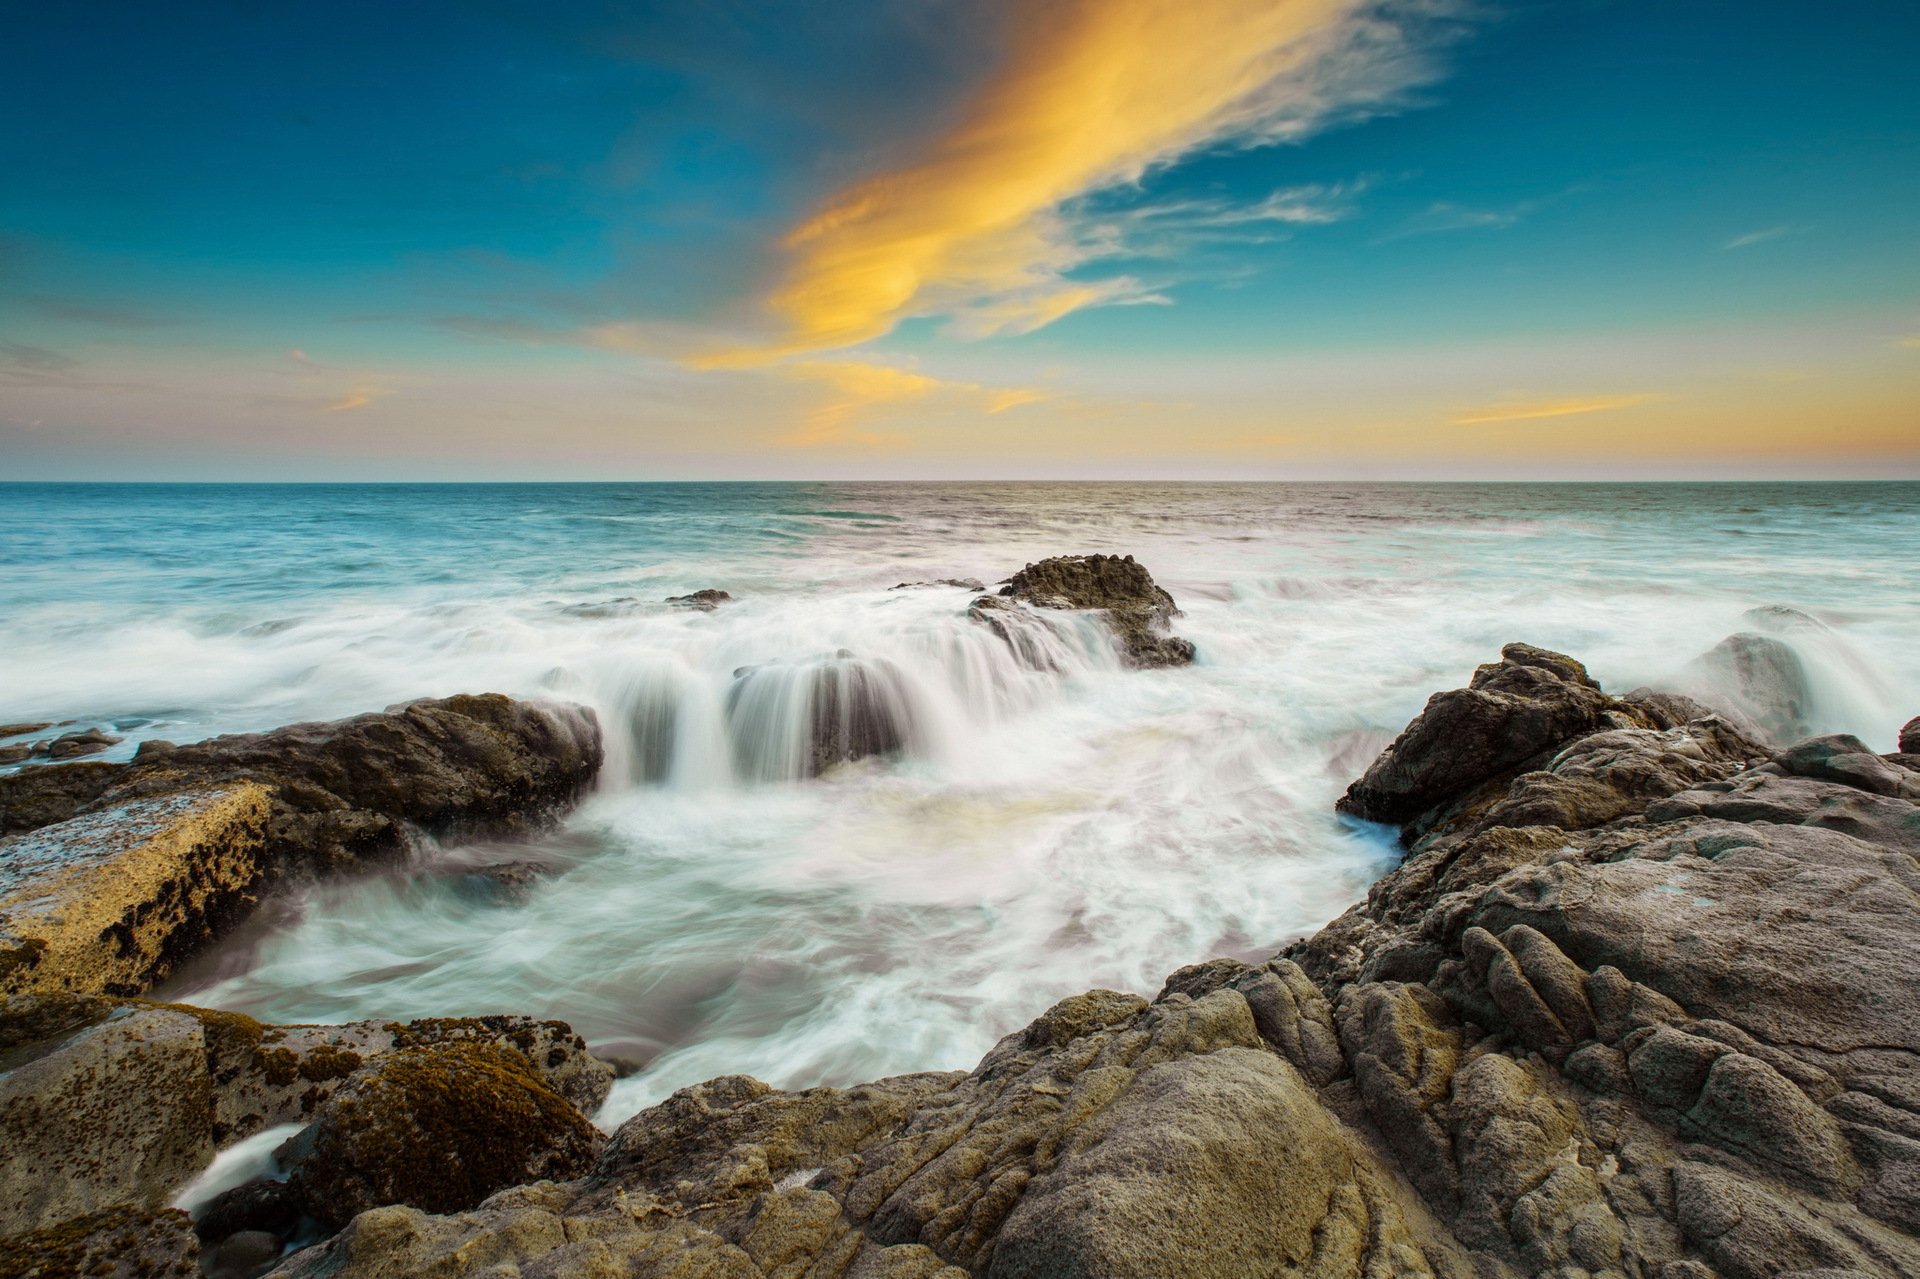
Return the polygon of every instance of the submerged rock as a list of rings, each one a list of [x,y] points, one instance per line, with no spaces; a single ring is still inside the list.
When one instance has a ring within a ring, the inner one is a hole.
[[[709,612],[716,610],[720,604],[731,602],[733,598],[727,591],[711,588],[704,588],[685,595],[666,597],[665,602],[683,608]]]
[[[942,578],[931,581],[902,582],[888,589],[894,591],[912,589],[949,588],[976,592],[987,590],[985,583],[973,578]]]
[[[590,1167],[603,1139],[573,1105],[540,1083],[523,1054],[511,1049],[458,1042],[401,1050],[380,1062],[330,1099],[316,1118],[282,1153],[294,1195],[314,1218],[337,1227],[369,1208],[401,1203],[436,1213],[472,1208],[496,1191],[535,1180],[575,1177]]]
[[[1173,618],[1181,615],[1171,595],[1154,582],[1149,572],[1130,555],[1122,557],[1097,555],[1055,557],[1029,565],[1005,581],[999,595],[1041,608],[1103,610],[1127,663],[1144,668],[1189,665],[1194,658],[1193,643],[1167,633]]]
[[[97,753],[120,743],[123,739],[96,728],[90,728],[64,734],[46,741],[35,744],[34,754],[43,755],[53,760],[60,761]]]

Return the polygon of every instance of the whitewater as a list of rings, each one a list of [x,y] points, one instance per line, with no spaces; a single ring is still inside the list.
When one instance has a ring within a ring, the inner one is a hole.
[[[406,865],[288,892],[160,993],[284,1023],[510,1012],[562,1017],[627,1069],[601,1117],[608,1123],[710,1075],[745,1072],[786,1087],[964,1066],[1057,998],[1097,986],[1152,994],[1173,968],[1217,955],[1260,958],[1339,913],[1399,856],[1390,831],[1336,818],[1332,801],[1435,690],[1457,686],[1513,639],[1572,653],[1611,691],[1686,685],[1693,660],[1733,632],[1775,629],[1806,667],[1810,729],[1856,733],[1882,751],[1920,704],[1920,485],[819,484],[142,486],[0,484],[0,721],[78,721],[124,738],[102,758],[128,758],[143,739],[185,740],[368,711],[417,697],[488,691],[588,705],[605,730],[608,760],[594,792],[552,831],[523,843],[421,843]],[[1000,580],[1034,559],[1090,552],[1134,554],[1174,596],[1198,660],[1186,670],[1124,670],[1096,618],[1062,613],[1030,624],[1028,661],[966,613],[977,593],[940,579]],[[905,730],[897,753],[805,775],[805,674],[851,661],[881,669]],[[467,869],[511,861],[540,868],[523,893],[502,893]],[[709,613],[663,602],[702,587],[735,597]]]

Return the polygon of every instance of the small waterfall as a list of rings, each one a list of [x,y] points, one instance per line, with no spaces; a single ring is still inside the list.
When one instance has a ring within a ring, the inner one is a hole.
[[[828,657],[795,664],[775,663],[740,670],[726,698],[726,716],[737,774],[744,779],[766,781],[795,780],[816,776],[833,765],[872,756],[898,754],[908,749],[916,717],[907,679],[896,664],[882,659],[863,659],[844,649]]]
[[[839,763],[872,757],[948,757],[964,753],[976,731],[1030,711],[1058,692],[1065,677],[1119,668],[1110,635],[1096,616],[983,600],[965,612],[854,611],[855,627],[844,614],[782,619],[779,627],[749,624],[652,633],[653,644],[601,655],[589,668],[550,677],[551,687],[599,704],[609,730],[606,776],[612,786],[649,785],[696,789],[811,779]]]

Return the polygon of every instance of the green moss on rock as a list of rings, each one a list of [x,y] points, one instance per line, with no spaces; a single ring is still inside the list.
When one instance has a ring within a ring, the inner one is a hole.
[[[91,1279],[183,1279],[200,1274],[198,1244],[186,1213],[173,1209],[151,1211],[124,1204],[82,1216],[45,1229],[0,1237],[0,1279],[70,1279],[83,1275]]]
[[[291,1150],[292,1183],[304,1206],[319,1220],[338,1227],[367,1208],[403,1203],[435,1214],[470,1209],[499,1189],[536,1180],[572,1178],[588,1171],[598,1151],[602,1137],[572,1104],[540,1083],[523,1054],[500,1046],[456,1042],[404,1049],[377,1063],[331,1098]]]

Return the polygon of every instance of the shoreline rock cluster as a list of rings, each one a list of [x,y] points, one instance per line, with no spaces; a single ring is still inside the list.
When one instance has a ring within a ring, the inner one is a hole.
[[[702,1082],[602,1134],[589,1121],[613,1074],[564,1024],[509,1017],[288,1028],[136,997],[151,968],[53,968],[54,942],[7,971],[38,980],[0,1008],[0,1273],[326,1277],[605,1274],[743,1279],[1098,1279],[1385,1276],[1491,1279],[1894,1279],[1920,1270],[1920,719],[1884,755],[1843,734],[1783,742],[1676,693],[1608,693],[1570,656],[1515,643],[1461,688],[1438,693],[1339,800],[1349,817],[1399,826],[1408,854],[1347,913],[1260,965],[1219,958],[1174,972],[1154,999],[1098,989],[1060,1001],[972,1068],[785,1093],[741,1075]],[[576,792],[599,738],[557,711],[450,700],[359,720],[154,752],[102,780],[50,779],[0,794],[0,816],[66,814],[1,848],[49,858],[32,839],[78,821],[147,823],[204,852],[208,894],[257,891],[259,848],[319,868],[378,853],[362,822],[529,822]],[[1118,582],[1138,604],[1142,666],[1169,655],[1171,603],[1129,559],[1016,574],[1002,598],[1069,608]],[[288,1122],[303,1126],[278,1154],[287,1175],[231,1189],[189,1219],[163,1205],[217,1148]],[[426,788],[371,784],[329,752],[385,743],[380,769],[411,767],[415,737],[434,743]],[[475,735],[515,743],[470,775]],[[219,912],[179,889],[187,915]]]

